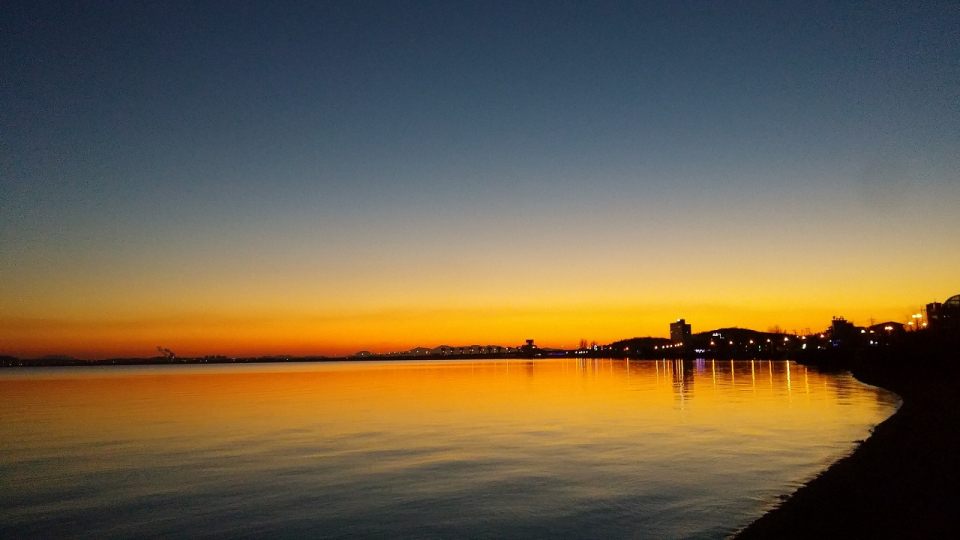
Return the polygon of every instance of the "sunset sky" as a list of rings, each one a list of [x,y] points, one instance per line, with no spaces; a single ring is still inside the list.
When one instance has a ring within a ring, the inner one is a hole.
[[[960,292],[960,3],[950,2],[382,2],[137,2],[17,3],[0,8],[0,352],[25,357],[60,353],[85,358],[152,355],[159,344],[181,355],[338,354],[452,344],[518,344],[531,337],[543,346],[574,346],[580,338],[605,342],[636,336],[667,336],[669,322],[684,316],[696,332],[724,326],[821,330],[835,314],[858,322],[907,320],[925,304]]]

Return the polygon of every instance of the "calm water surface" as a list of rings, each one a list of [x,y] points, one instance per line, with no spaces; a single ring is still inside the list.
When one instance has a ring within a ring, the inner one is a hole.
[[[504,360],[482,361],[18,369],[0,370],[0,538],[112,537],[427,538],[723,538],[754,519],[783,495],[845,454],[896,409],[897,397],[843,375],[825,375],[785,361],[732,361]]]

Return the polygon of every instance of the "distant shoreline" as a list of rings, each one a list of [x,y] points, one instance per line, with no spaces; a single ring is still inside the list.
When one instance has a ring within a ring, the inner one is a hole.
[[[593,344],[574,349],[539,347],[529,340],[527,344],[516,346],[484,345],[454,346],[442,345],[431,348],[417,347],[408,351],[377,353],[365,351],[343,356],[308,355],[298,356],[283,354],[243,357],[232,357],[224,355],[209,355],[201,357],[179,357],[168,349],[158,348],[162,355],[146,358],[120,357],[97,360],[82,360],[66,356],[48,356],[32,359],[24,359],[0,355],[0,367],[119,365],[153,365],[176,364],[304,362],[373,361],[423,361],[463,359],[562,358],[610,358],[648,360],[708,358],[717,359],[790,359],[791,355],[800,352],[807,337],[781,333],[762,332],[748,329],[731,327],[713,330],[691,335],[687,343],[674,344],[670,339],[657,337],[633,337],[603,345]],[[819,346],[827,344],[822,335],[812,335],[810,341],[820,341]],[[715,340],[721,334],[726,337]]]
[[[291,363],[380,362],[439,361],[489,359],[532,359],[563,358],[569,356],[559,355],[526,356],[515,353],[493,353],[491,354],[455,355],[441,356],[436,355],[426,356],[376,356],[356,357],[352,356],[340,357],[313,356],[303,357],[248,357],[226,358],[177,358],[172,360],[161,358],[118,358],[98,360],[58,359],[18,359],[0,360],[0,367],[27,367],[31,368],[54,367],[134,366],[140,365],[149,366],[158,366],[169,365],[174,366],[220,364],[260,364]]]
[[[848,369],[861,382],[886,389],[899,395],[903,402],[899,410],[875,428],[872,435],[850,455],[840,460],[803,486],[775,508],[734,535],[737,540],[811,538],[946,538],[956,534],[956,507],[953,501],[960,486],[960,405],[956,395],[960,379],[960,341],[956,336],[943,336],[939,339],[891,350],[818,365],[815,358],[807,364],[828,369]]]

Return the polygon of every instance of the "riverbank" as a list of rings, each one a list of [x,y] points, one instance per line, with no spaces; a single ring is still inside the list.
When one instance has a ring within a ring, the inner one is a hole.
[[[849,456],[839,461],[798,490],[780,505],[735,535],[736,540],[800,538],[943,538],[956,536],[958,515],[955,498],[960,488],[960,351],[954,338],[929,347],[895,350],[882,354],[866,355],[834,368],[849,368],[856,378],[864,383],[885,388],[899,395],[904,402],[898,412],[876,427],[873,434]]]

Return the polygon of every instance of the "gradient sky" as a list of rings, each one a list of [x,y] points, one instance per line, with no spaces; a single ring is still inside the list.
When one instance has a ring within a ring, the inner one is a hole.
[[[822,330],[835,314],[856,321],[906,320],[922,306],[960,291],[960,3],[944,2],[305,2],[301,5],[248,2],[135,2],[7,3],[0,17],[0,355],[151,356],[157,344],[181,354],[336,354],[470,343],[515,345],[530,337],[547,346],[574,346],[580,337],[603,342],[640,335],[666,336],[669,321],[684,316],[697,332],[723,326]]]

